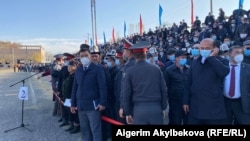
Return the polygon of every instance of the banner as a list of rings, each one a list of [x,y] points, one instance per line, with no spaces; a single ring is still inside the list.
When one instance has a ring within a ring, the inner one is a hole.
[[[104,44],[106,44],[106,39],[105,32],[103,32]]]
[[[159,24],[161,27],[162,23],[161,19],[163,11],[163,10],[160,4],[159,5]]]
[[[192,6],[194,6],[193,1],[193,0],[191,0],[191,25],[193,25],[194,21],[194,7]]]
[[[239,0],[239,10],[241,6],[242,8],[243,6],[243,4],[244,0]]]
[[[112,32],[112,38],[114,44],[115,42],[115,35],[114,26]]]
[[[124,38],[126,38],[126,22],[124,20]]]

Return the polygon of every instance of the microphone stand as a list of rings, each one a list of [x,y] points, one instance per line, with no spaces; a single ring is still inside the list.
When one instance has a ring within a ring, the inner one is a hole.
[[[25,126],[28,126],[30,124],[25,125],[23,121],[24,109],[24,99],[22,99],[22,106],[21,121],[21,125],[17,127],[10,129],[9,129],[3,132],[5,132],[6,133],[12,130],[17,129],[22,127],[26,129],[31,132],[33,131]],[[11,87],[17,84],[22,83],[24,87],[25,81],[25,80],[30,78],[34,76],[35,75],[39,74],[40,72],[37,73],[32,75],[17,82],[9,86]]]

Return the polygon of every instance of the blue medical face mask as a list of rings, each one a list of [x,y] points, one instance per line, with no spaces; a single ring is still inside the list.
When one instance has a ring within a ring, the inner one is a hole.
[[[187,59],[180,59],[179,61],[179,65],[183,66],[186,65],[187,61]]]
[[[116,59],[115,62],[116,65],[120,65],[120,60],[118,59]]]
[[[228,54],[227,56],[226,54],[225,59],[230,60],[230,56]]]
[[[154,59],[154,61],[158,61],[158,56],[155,56]]]
[[[174,61],[175,59],[175,55],[171,55],[169,58],[169,60]]]
[[[150,61],[150,59],[149,59],[144,60],[148,63],[152,63]]]
[[[111,62],[107,62],[107,67],[112,67],[112,66]]]
[[[200,50],[200,55],[205,58],[209,57],[211,52],[211,50]]]
[[[246,49],[245,51],[244,49],[244,55],[246,56],[250,56],[250,49]]]
[[[192,56],[198,56],[199,54],[199,50],[197,49],[192,49],[191,52]]]

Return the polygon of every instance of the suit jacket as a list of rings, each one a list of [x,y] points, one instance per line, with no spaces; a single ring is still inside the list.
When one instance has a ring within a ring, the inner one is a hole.
[[[139,102],[158,102],[161,106],[163,111],[164,110],[165,110],[167,106],[167,89],[163,74],[161,70],[159,68],[152,64],[150,64],[144,61],[140,61],[135,64],[135,65],[128,69],[125,78],[125,83],[123,103],[124,105],[124,111],[126,115],[132,115],[133,110],[132,112],[131,105],[137,104],[135,103]]]
[[[241,63],[240,80],[240,85],[241,97],[242,107],[244,112],[246,113],[250,113],[250,65],[249,65],[245,63]]]
[[[224,101],[223,90],[223,82],[225,77],[229,73],[230,69],[227,60],[220,57],[208,57],[203,65],[201,62],[202,57],[198,57],[200,58],[193,60],[188,78],[188,81],[186,81],[184,94],[183,99],[184,97],[184,104],[188,104],[190,109],[189,114],[192,116],[199,119],[222,119],[226,118],[226,110]]]
[[[75,74],[72,91],[71,98],[71,103],[72,107],[77,107],[79,111],[87,111],[94,110],[93,100],[97,100],[100,101],[100,105],[106,106],[107,104],[107,93],[105,76],[104,69],[100,66],[90,63],[86,71],[84,71],[82,66],[79,66],[76,71]]]

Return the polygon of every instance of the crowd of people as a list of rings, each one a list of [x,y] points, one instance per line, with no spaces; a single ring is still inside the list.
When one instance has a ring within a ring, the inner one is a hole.
[[[172,27],[166,27],[158,28],[154,31],[150,30],[142,35],[135,35],[123,39],[118,43],[99,46],[90,46],[82,43],[78,54],[74,54],[67,53],[55,55],[55,61],[49,70],[42,74],[39,78],[48,75],[52,76],[53,99],[55,103],[53,112],[53,116],[60,115],[60,127],[69,125],[67,130],[72,134],[81,132],[83,141],[91,140],[102,141],[111,138],[111,124],[102,120],[100,116],[105,116],[118,121],[124,124],[141,124],[145,125],[156,124],[181,125],[214,125],[225,124],[229,125],[246,124],[250,124],[250,37],[249,12],[241,8],[233,11],[232,15],[227,18],[222,8],[217,19],[210,12],[202,23],[197,16],[190,31],[184,20],[178,25],[174,23]],[[168,124],[163,121],[167,116],[169,120]],[[57,97],[59,97],[64,103],[63,105]],[[70,101],[70,104],[65,104]]]

